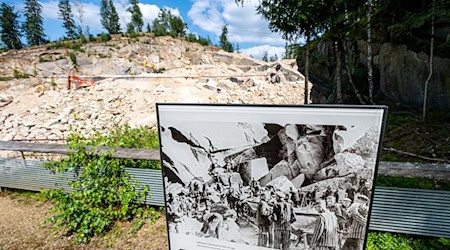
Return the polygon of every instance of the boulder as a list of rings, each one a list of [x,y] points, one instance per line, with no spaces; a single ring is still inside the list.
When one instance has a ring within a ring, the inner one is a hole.
[[[304,182],[305,180],[305,174],[301,174],[299,175],[293,179],[291,181],[293,185],[297,188],[300,188]]]
[[[309,178],[316,172],[320,169],[320,165],[324,160],[324,149],[322,145],[322,140],[321,136],[306,136],[297,141],[295,152],[297,158],[301,169],[302,173],[305,173],[306,177]]]
[[[269,173],[269,169],[268,167],[266,158],[258,158],[256,159],[251,159],[245,163],[241,163],[239,168],[239,172],[244,182],[244,183],[248,184],[253,179],[258,180]]]
[[[359,155],[352,153],[348,152],[345,152],[337,154],[334,157],[336,161],[337,166],[336,167],[339,176],[343,176],[348,174],[351,173],[359,173],[365,166],[365,160]]]
[[[275,188],[275,190],[279,190],[287,194],[290,193],[291,189],[291,188],[295,191],[297,191],[297,189],[291,181],[285,176],[280,176],[266,184],[269,185]]]
[[[282,160],[272,168],[269,172],[269,173],[262,177],[259,181],[262,186],[264,186],[268,183],[282,176],[286,177],[289,181],[293,179],[299,175],[301,171],[298,161],[295,161],[294,164],[289,165],[287,161],[286,160]]]
[[[243,181],[239,173],[222,173],[220,174],[219,175],[219,179],[222,183],[223,184],[229,186],[239,186],[239,184],[243,184]],[[230,182],[231,180],[231,184]]]

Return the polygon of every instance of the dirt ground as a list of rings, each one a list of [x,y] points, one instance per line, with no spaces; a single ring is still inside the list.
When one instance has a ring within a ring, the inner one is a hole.
[[[27,194],[11,192],[0,192],[0,250],[13,249],[115,249],[153,249],[151,250],[167,249],[167,234],[165,221],[165,217],[161,216],[154,224],[148,221],[135,233],[133,229],[133,223],[128,222],[116,226],[113,230],[102,236],[94,238],[89,244],[81,245],[75,245],[73,237],[64,236],[62,232],[52,230],[52,225],[44,223],[46,219],[50,217],[48,213],[51,203],[37,200],[36,198]]]

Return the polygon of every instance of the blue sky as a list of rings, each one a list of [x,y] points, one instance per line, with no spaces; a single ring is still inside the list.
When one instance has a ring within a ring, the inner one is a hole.
[[[284,52],[285,40],[282,39],[280,35],[269,30],[267,21],[263,20],[261,16],[257,15],[255,10],[258,0],[246,0],[244,6],[238,5],[232,0],[140,0],[140,6],[143,13],[145,23],[151,23],[158,13],[161,8],[169,8],[173,14],[179,15],[188,26],[188,31],[204,37],[209,36],[213,43],[217,43],[223,26],[227,23],[229,32],[228,38],[234,45],[238,44],[242,52],[253,56],[260,59],[265,51],[269,51],[269,55],[277,54],[280,58]],[[43,13],[45,33],[51,41],[57,39],[64,35],[64,30],[61,26],[62,22],[58,18],[58,0],[41,0],[40,2],[43,6]],[[83,7],[83,26],[89,26],[91,34],[97,34],[104,31],[100,23],[100,0],[81,0]],[[130,15],[126,10],[129,3],[128,0],[113,0],[121,20],[122,29],[130,19]],[[15,5],[15,10],[21,10],[23,7],[23,0],[1,0],[9,4]],[[78,13],[75,8],[71,8],[78,23]]]

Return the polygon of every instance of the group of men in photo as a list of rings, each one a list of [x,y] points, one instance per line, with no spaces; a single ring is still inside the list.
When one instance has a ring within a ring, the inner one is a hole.
[[[190,233],[203,237],[210,237],[247,244],[253,244],[239,232],[242,225],[253,227],[257,235],[257,246],[277,249],[346,250],[358,250],[363,248],[367,222],[368,206],[371,191],[369,186],[364,179],[360,179],[354,184],[350,181],[342,183],[336,187],[315,185],[308,191],[299,191],[292,187],[284,192],[278,188],[271,185],[261,187],[258,181],[252,179],[247,185],[243,185],[242,181],[233,183],[231,177],[225,185],[220,178],[213,178],[207,182],[195,179],[177,192],[168,192],[167,197],[167,213],[169,221],[169,230],[178,233],[185,217],[194,218],[203,225],[199,231]],[[304,227],[296,228],[294,224],[305,217],[314,218],[313,222]]]
[[[352,184],[348,182],[347,189],[339,199],[338,189],[334,193],[329,185],[324,191],[317,186],[312,191],[306,192],[302,192],[294,191],[292,187],[289,193],[286,194],[280,191],[273,192],[262,192],[257,210],[257,221],[259,230],[258,241],[258,246],[280,249],[291,249],[291,234],[295,234],[298,239],[294,247],[298,246],[300,242],[303,242],[304,249],[323,250],[358,250],[363,248],[367,222],[368,206],[370,191],[363,178],[360,182],[362,184],[358,190],[354,189]],[[299,229],[294,227],[292,223],[303,217],[294,215],[297,210],[301,214],[309,213],[301,208],[313,207],[315,212],[311,214],[316,218],[310,229],[306,228]]]

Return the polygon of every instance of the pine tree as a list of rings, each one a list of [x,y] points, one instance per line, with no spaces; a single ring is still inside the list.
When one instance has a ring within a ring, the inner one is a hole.
[[[268,51],[267,50],[265,51],[264,52],[262,59],[263,61],[268,62],[269,60]]]
[[[101,20],[100,20],[102,25],[106,31],[107,29],[108,33],[111,29],[111,26],[110,21],[111,11],[110,6],[108,0],[102,0],[101,3],[100,12]]]
[[[135,30],[135,32],[142,32],[142,28],[144,24],[143,17],[142,13],[138,4],[139,4],[139,1],[137,0],[130,0],[130,2],[131,6],[126,10],[131,13],[131,22]]]
[[[45,37],[43,25],[43,19],[41,14],[42,12],[42,7],[40,3],[36,0],[25,0],[24,3],[25,4],[24,11],[25,21],[23,24],[22,28],[26,36],[27,43],[31,46],[36,45],[40,45],[45,43]]]
[[[119,21],[120,19],[113,2],[112,0],[109,0],[110,16],[109,15],[110,28],[109,33],[112,34],[119,34],[121,29]]]
[[[227,36],[228,32],[227,25],[225,25],[222,30],[222,33],[220,37],[220,47],[225,51],[229,52],[233,52],[233,47],[231,43],[228,40]]]
[[[59,14],[58,12],[59,19],[63,20],[63,26],[66,30],[66,34],[67,38],[72,39],[74,39],[78,37],[77,31],[77,27],[76,27],[71,8],[70,1],[68,0],[60,0],[58,5],[59,9]]]
[[[1,35],[0,33],[1,42],[9,49],[18,49],[22,48],[22,44],[20,40],[20,32],[18,23],[18,19],[19,15],[18,13],[14,11],[13,7],[6,4],[7,3],[2,3],[0,7],[0,23]]]

